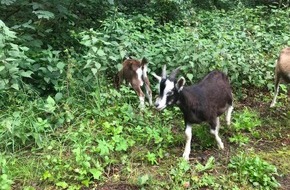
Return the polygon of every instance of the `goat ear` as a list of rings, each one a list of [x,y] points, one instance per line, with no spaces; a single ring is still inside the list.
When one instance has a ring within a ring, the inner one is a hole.
[[[179,79],[178,80],[176,84],[176,88],[178,91],[179,92],[182,90],[185,84],[185,82],[186,82],[184,77],[182,77]]]
[[[160,82],[162,79],[163,78],[159,76],[154,73],[151,74]]]
[[[144,56],[141,61],[141,64],[144,65],[148,63],[148,61]]]

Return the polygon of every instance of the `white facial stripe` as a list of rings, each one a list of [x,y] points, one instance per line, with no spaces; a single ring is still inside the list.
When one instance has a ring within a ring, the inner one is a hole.
[[[143,72],[144,73],[142,73],[144,78],[147,78],[147,68],[148,70],[147,65],[144,65]]]
[[[174,82],[170,81],[171,80],[166,80],[165,84],[165,88],[164,91],[163,96],[166,96],[168,92],[172,91],[174,88]]]
[[[158,98],[156,101],[156,102],[158,105],[157,109],[160,110],[164,109],[166,106],[167,97],[167,93],[173,90],[174,88],[174,82],[170,81],[171,80],[166,80],[165,83],[165,88],[163,92],[163,97]]]
[[[140,82],[140,86],[143,86],[142,73],[142,69],[140,68],[139,67],[136,71],[138,78],[138,79]]]

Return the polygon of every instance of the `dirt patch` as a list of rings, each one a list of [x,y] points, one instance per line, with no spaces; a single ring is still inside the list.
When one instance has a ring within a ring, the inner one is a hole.
[[[276,179],[280,182],[281,186],[281,189],[284,190],[289,190],[290,188],[290,174],[280,177],[279,177]]]
[[[108,184],[101,187],[95,188],[98,190],[138,190],[139,188],[138,186],[130,184],[124,184],[120,183],[122,184]]]

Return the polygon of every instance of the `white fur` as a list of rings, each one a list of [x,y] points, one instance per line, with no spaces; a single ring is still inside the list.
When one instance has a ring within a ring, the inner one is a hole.
[[[176,85],[176,89],[178,89],[178,92],[181,92],[185,84],[185,78],[183,77],[181,77],[178,81]]]
[[[148,69],[147,64],[145,64],[143,69],[143,73],[142,74],[144,78],[147,78],[147,71]]]
[[[145,98],[140,96],[139,98],[140,102],[140,108],[143,109],[145,108]]]
[[[136,71],[138,78],[138,79],[140,82],[140,86],[143,86],[144,83],[142,79],[142,75],[144,74],[142,70],[142,68],[138,68]]]
[[[231,115],[233,110],[233,106],[231,105],[230,105],[227,110],[226,113],[226,122],[228,126],[230,125],[231,121]]]
[[[162,79],[160,76],[156,75],[156,73],[152,73],[153,76],[160,82]]]
[[[218,118],[217,116],[216,121],[216,125],[215,130],[211,129],[210,131],[212,135],[213,134],[214,135],[216,140],[218,144],[218,146],[220,149],[224,149],[224,145],[221,140],[221,139],[218,134],[220,126],[219,116]]]
[[[279,91],[279,83],[277,87],[275,90],[275,94],[272,102],[270,106],[270,107],[274,107],[276,103],[277,96]]]
[[[157,98],[156,102],[154,103],[159,106],[156,108],[159,110],[160,110],[164,109],[167,105],[166,106],[167,98],[167,93],[173,90],[174,88],[174,82],[169,80],[166,80],[165,83],[165,88],[163,94],[164,95],[160,98]]]
[[[191,145],[192,133],[192,129],[191,125],[187,125],[186,128],[185,132],[186,138],[186,143],[183,155],[183,158],[188,161],[189,159],[189,157],[191,149]]]

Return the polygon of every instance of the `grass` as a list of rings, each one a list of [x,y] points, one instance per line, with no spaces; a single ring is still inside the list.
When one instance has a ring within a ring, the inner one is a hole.
[[[244,154],[249,163],[244,170],[251,166],[251,157],[256,157],[277,168],[278,174],[268,173],[264,175],[276,178],[281,184],[281,189],[288,187],[289,171],[290,166],[288,161],[289,155],[289,115],[280,113],[287,110],[286,107],[280,106],[270,110],[266,98],[259,107],[255,106],[257,97],[248,97],[235,103],[236,107],[233,113],[233,125],[227,129],[223,118],[222,123],[221,136],[226,147],[224,151],[218,150],[214,139],[210,134],[206,125],[195,125],[193,132],[193,137],[191,159],[189,163],[185,162],[181,158],[185,142],[182,116],[178,108],[168,108],[162,113],[148,107],[144,112],[139,112],[138,105],[138,99],[130,94],[120,96],[119,92],[111,90],[110,97],[106,91],[98,95],[104,98],[100,101],[94,98],[94,94],[81,101],[94,102],[94,104],[81,104],[76,101],[77,104],[70,104],[66,102],[54,102],[49,99],[53,113],[39,112],[34,101],[26,102],[28,109],[25,113],[33,113],[47,122],[48,127],[40,134],[46,134],[44,139],[38,145],[32,137],[22,143],[18,141],[20,149],[14,150],[2,144],[3,149],[1,165],[2,169],[0,184],[5,184],[2,189],[63,189],[90,189],[94,188],[103,189],[149,189],[200,189],[204,188],[215,189],[255,189],[254,183],[247,177],[236,180],[236,173],[240,171],[229,169],[229,163],[234,157]],[[243,136],[249,138],[249,142],[241,144],[229,140],[235,133],[239,133]],[[263,173],[270,166],[262,164],[258,177],[263,178]],[[235,128],[235,122],[243,123],[248,128]],[[35,128],[25,128],[25,125],[20,125],[30,134]],[[266,183],[259,188],[271,188],[271,183]],[[47,105],[49,101],[45,100],[37,102],[44,102],[42,106]],[[8,111],[14,112],[19,108],[14,107]],[[254,127],[250,125],[253,121],[258,125]],[[243,167],[243,158],[238,165]],[[40,121],[34,119],[31,123]],[[123,89],[123,91],[130,91],[130,89]],[[245,113],[245,117],[240,116]],[[15,139],[19,138],[16,134]],[[10,187],[11,180],[13,183]]]

